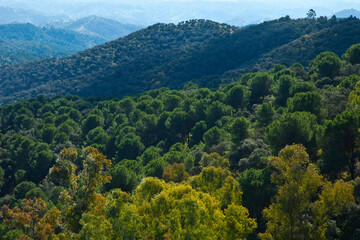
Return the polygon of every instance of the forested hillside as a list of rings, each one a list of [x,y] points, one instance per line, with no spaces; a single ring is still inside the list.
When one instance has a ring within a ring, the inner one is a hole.
[[[360,27],[360,20],[352,18],[342,20],[321,18],[317,20],[313,19],[305,19],[293,20],[287,16],[278,20],[267,22],[241,29],[209,21],[195,20],[177,24],[157,24],[131,34],[123,38],[107,43],[60,60],[50,59],[16,66],[0,68],[0,104],[8,103],[42,94],[50,96],[58,94],[74,94],[84,96],[107,96],[111,95],[120,97],[137,93],[156,88],[167,87],[174,89],[179,89],[190,80],[202,86],[209,87],[217,87],[221,83],[233,81],[244,73],[253,70],[263,70],[268,69],[279,61],[289,66],[294,62],[300,62],[307,64],[321,51],[333,51],[339,54],[351,45],[360,42],[360,34],[356,34]],[[301,55],[293,54],[294,48],[301,50]],[[332,44],[332,32],[336,37],[336,42]]]
[[[50,97],[40,96],[0,107],[0,178],[2,211],[0,229],[1,239],[46,239],[50,236],[54,239],[315,239],[358,239],[360,230],[360,169],[359,165],[360,149],[360,43],[341,53],[341,58],[333,52],[323,52],[314,57],[306,68],[300,62],[288,67],[277,64],[266,72],[248,73],[229,84],[223,84],[217,89],[201,88],[190,81],[180,91],[162,88],[123,98],[84,98],[72,95]],[[164,39],[162,47],[175,48],[165,44],[169,28],[178,31],[178,37],[183,43],[199,41],[216,33],[228,37],[238,33],[229,26],[199,21],[176,26],[156,25],[146,30]],[[217,27],[200,35],[187,35],[189,30],[205,24]],[[311,28],[320,27],[322,23],[302,21]],[[144,44],[154,44],[149,40],[143,39]],[[128,37],[134,39],[140,32]],[[326,21],[325,25],[334,23]]]
[[[117,21],[96,16],[88,16],[90,17],[82,18],[77,20],[69,21],[70,20],[64,21],[52,22],[47,25],[57,28],[69,30],[78,32],[84,34],[89,35],[96,36],[100,38],[106,39],[106,41],[110,41],[127,35],[140,29],[141,27],[136,25],[123,23]]]
[[[331,51],[339,55],[343,54],[350,45],[354,43],[360,42],[359,38],[360,34],[359,20],[356,18],[348,18],[341,24],[336,24],[331,27],[322,29],[320,31],[305,35],[268,53],[263,55],[251,69],[251,71],[260,71],[272,67],[274,63],[280,64],[291,65],[298,62],[305,65],[318,54],[325,51]],[[318,21],[325,21],[327,20],[321,17]],[[336,21],[334,18],[329,21]]]
[[[31,24],[14,23],[12,24],[6,24],[0,25],[0,65],[21,63],[48,58],[56,57],[57,58],[64,57],[105,42],[105,38],[77,33],[73,31],[50,28],[43,28],[35,26]]]

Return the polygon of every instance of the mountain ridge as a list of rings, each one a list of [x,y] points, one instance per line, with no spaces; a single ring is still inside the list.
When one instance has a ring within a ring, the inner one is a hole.
[[[48,22],[52,21],[68,19],[69,17],[62,15],[47,16],[42,13],[31,10],[26,10],[19,8],[13,8],[4,6],[0,6],[0,23],[3,24],[8,24],[13,22],[30,23],[31,23],[35,25],[40,25],[45,24]]]
[[[340,56],[346,51],[349,46],[360,42],[360,21],[355,18],[349,18],[345,20],[348,24],[339,24],[332,27],[322,29],[321,31],[304,35],[299,38],[271,51],[271,52],[265,54],[250,66],[251,70],[239,69],[242,74],[248,71],[254,72],[259,71],[263,71],[273,67],[274,63],[289,66],[296,63],[299,63],[305,66],[309,63],[308,59],[313,59],[322,52],[327,51],[331,51]],[[351,40],[349,43],[345,44],[341,43],[344,39]],[[293,58],[283,58],[287,54],[291,54]],[[312,48],[312,52],[308,50]]]
[[[103,38],[107,41],[115,40],[116,39],[127,35],[143,27],[131,24],[124,23],[110,19],[105,18],[94,15],[90,15],[90,16],[71,21],[64,21],[52,22],[46,25],[47,26],[63,29],[70,30],[84,34]]]
[[[356,10],[358,9],[350,8],[352,9],[345,9],[335,13],[334,15],[339,18],[347,18],[351,16],[359,18],[360,16],[360,11]]]
[[[323,18],[317,20],[307,19],[292,20],[288,16],[278,20],[270,21],[242,29],[210,21],[198,20],[183,22],[177,25],[173,24],[156,24],[111,42],[84,51],[63,59],[53,59],[11,67],[0,68],[1,104],[16,101],[42,94],[51,96],[58,94],[74,94],[84,96],[116,96],[120,97],[133,94],[160,87],[180,88],[190,80],[203,86],[216,87],[223,82],[235,80],[244,73],[250,71],[252,66],[257,64],[258,60],[278,48],[312,33],[319,32],[324,29],[340,27],[349,24],[348,30],[360,23],[358,19],[330,20]],[[359,41],[349,33],[340,36],[344,49]],[[235,71],[246,68],[228,80],[221,75],[229,71]],[[327,51],[336,51],[337,46],[329,44]],[[312,60],[307,54],[304,63]],[[320,36],[319,43],[327,40]],[[15,83],[17,88],[11,87]],[[303,51],[312,51],[311,48]]]

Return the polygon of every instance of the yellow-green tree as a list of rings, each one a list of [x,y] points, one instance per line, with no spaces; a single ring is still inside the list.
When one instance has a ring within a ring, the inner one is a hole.
[[[106,215],[105,202],[106,204],[106,198],[100,194],[98,194],[95,201],[90,204],[89,211],[85,212],[82,217],[80,221],[82,227],[79,235],[79,239],[98,240],[109,240],[114,239],[114,233],[111,221]]]
[[[351,107],[357,110],[359,109],[360,101],[360,84],[359,82],[355,84],[355,89],[350,93],[349,98],[349,103]]]
[[[320,174],[314,164],[310,163],[308,154],[302,145],[288,146],[281,150],[278,157],[275,157],[270,160],[271,165],[277,170],[272,176],[272,181],[278,185],[278,191],[274,203],[263,211],[264,217],[268,220],[266,232],[260,235],[261,239],[293,240],[304,239],[325,239],[325,233],[328,222],[332,216],[336,216],[343,208],[354,202],[353,191],[353,187],[351,184],[341,181],[334,183],[326,182]]]
[[[207,193],[216,198],[220,203],[221,209],[225,209],[229,205],[233,203],[241,206],[242,200],[242,193],[239,187],[239,183],[231,176],[230,170],[213,167],[208,167],[204,168],[200,175],[195,176],[191,179],[190,183],[193,188],[197,190],[202,192]]]
[[[111,167],[111,161],[109,160],[95,148],[89,147],[84,150],[85,158],[82,163],[82,170],[77,172],[75,162],[78,156],[76,149],[71,148],[62,150],[53,168],[50,168],[49,179],[65,188],[61,194],[60,201],[63,206],[62,213],[62,217],[66,232],[78,233],[81,228],[80,220],[82,216],[99,197],[99,195],[96,191],[96,188],[102,184],[111,181],[106,171]]]
[[[140,237],[141,235],[140,230],[142,227],[139,214],[137,214],[137,205],[133,204],[134,196],[127,193],[123,192],[119,189],[116,189],[109,193],[106,199],[105,209],[107,218],[111,221],[112,225],[112,230],[115,236],[119,239],[141,239]],[[149,190],[157,192],[159,188],[163,188],[160,186],[152,186],[155,188],[151,188],[149,183]]]
[[[257,225],[254,219],[249,218],[248,210],[240,204],[231,203],[224,209],[221,208],[221,202],[215,197],[210,194],[195,189],[185,182],[179,183],[167,183],[156,178],[149,177],[144,179],[137,188],[134,195],[127,194],[118,189],[114,190],[106,196],[105,202],[100,199],[83,217],[81,221],[83,226],[80,232],[80,236],[87,239],[107,239],[112,237],[118,239],[245,239],[246,235],[253,232]]]
[[[219,168],[228,169],[230,166],[229,160],[226,158],[217,153],[213,153],[207,154],[205,153],[202,157],[200,161],[200,165],[203,167],[208,167],[213,166]]]
[[[199,191],[186,184],[177,184],[171,183],[167,184],[160,180],[152,178],[147,178],[139,186],[136,191],[134,198],[134,204],[137,205],[136,210],[140,220],[140,230],[141,236],[137,236],[143,239],[243,239],[256,228],[256,224],[255,220],[249,218],[247,209],[240,205],[235,203],[231,204],[224,210],[221,209],[221,202],[210,194]]]

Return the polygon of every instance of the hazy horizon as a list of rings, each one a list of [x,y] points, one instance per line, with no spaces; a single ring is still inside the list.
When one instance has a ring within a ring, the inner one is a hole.
[[[92,0],[56,0],[50,1],[38,0],[34,0],[30,2],[22,0],[0,0],[0,6],[15,8],[19,8],[28,11],[33,11],[39,14],[50,16],[59,16],[55,19],[63,19],[67,17],[74,19],[94,15],[108,18],[123,22],[142,25],[150,25],[158,22],[169,23],[175,23],[181,21],[193,19],[208,19],[240,26],[278,18],[284,16],[288,15],[292,18],[300,18],[305,17],[308,9],[314,9],[318,16],[330,16],[339,11],[346,9],[360,9],[360,2],[351,0],[349,1],[324,1],[326,0],[314,1],[306,0],[301,2],[292,0],[287,1],[281,0],[272,0],[268,1],[262,0],[253,1],[239,0],[152,0],[148,1],[138,0],[134,0],[130,1],[126,0],[115,1],[111,0],[100,1]]]

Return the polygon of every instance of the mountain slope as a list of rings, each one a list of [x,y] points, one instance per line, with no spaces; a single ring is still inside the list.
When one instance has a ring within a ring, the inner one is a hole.
[[[351,16],[359,18],[360,16],[360,11],[357,10],[352,8],[353,9],[345,9],[334,14],[337,18],[347,18]]]
[[[57,28],[75,31],[83,34],[96,36],[99,37],[104,38],[109,41],[127,35],[140,29],[142,27],[134,25],[122,23],[113,20],[95,16],[90,16],[88,17],[79,19],[75,21],[61,22],[56,22],[49,24],[52,26]]]
[[[18,24],[8,24],[0,25],[0,65],[9,64],[13,64],[36,60],[53,57],[64,57],[74,53],[94,46],[104,42],[106,40],[99,37],[82,34],[67,30],[63,30],[51,28],[40,28],[29,23],[25,24],[16,23]]]
[[[299,38],[271,51],[271,52],[265,54],[255,62],[241,68],[236,71],[240,74],[250,71],[254,72],[257,71],[263,71],[273,67],[274,64],[281,64],[289,66],[295,63],[300,63],[305,66],[320,53],[326,51],[331,51],[340,56],[352,45],[360,42],[360,21],[355,18],[349,18],[340,21],[329,27],[313,33],[304,35]]]
[[[189,81],[196,82],[203,86],[216,87],[222,80],[220,76],[226,72],[236,69],[247,68],[247,72],[262,57],[278,48],[303,37],[323,30],[337,27],[341,28],[347,24],[357,28],[360,22],[356,19],[347,19],[340,21],[314,20],[282,18],[275,21],[271,21],[241,29],[209,21],[189,21],[178,25],[170,24],[157,24],[131,34],[125,37],[87,50],[61,60],[53,59],[17,66],[0,68],[0,103],[2,104],[38,95],[75,94],[83,96],[121,96],[133,94],[155,88],[164,87],[179,88]],[[341,40],[343,47],[348,48],[356,39],[351,32]],[[319,35],[319,44],[328,41],[325,36]],[[328,51],[335,51],[340,47],[330,44]],[[310,48],[303,51],[315,51]]]
[[[15,22],[30,23],[38,25],[44,24],[51,21],[56,21],[68,19],[68,17],[64,15],[52,16],[46,16],[42,13],[30,10],[26,10],[19,8],[13,8],[2,6],[0,6],[0,22],[1,24],[5,24]]]

